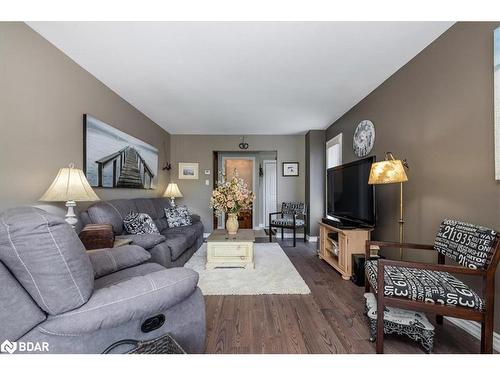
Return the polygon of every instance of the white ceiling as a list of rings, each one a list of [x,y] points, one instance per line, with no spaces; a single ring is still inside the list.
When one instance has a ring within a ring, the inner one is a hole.
[[[158,124],[173,134],[297,134],[312,129],[324,129],[341,116],[450,27],[450,22],[189,22],[28,22],[30,26],[80,65]]]

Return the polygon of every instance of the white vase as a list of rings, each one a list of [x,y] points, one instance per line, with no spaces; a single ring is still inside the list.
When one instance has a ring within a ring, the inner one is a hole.
[[[238,228],[239,228],[239,224],[237,218],[237,214],[232,213],[228,213],[228,218],[226,222],[226,229],[229,235],[233,235],[237,234]]]

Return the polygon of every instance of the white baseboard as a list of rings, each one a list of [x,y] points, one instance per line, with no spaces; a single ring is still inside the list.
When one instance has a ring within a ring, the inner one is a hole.
[[[473,321],[467,320],[451,317],[446,317],[445,315],[444,319],[462,329],[474,337],[479,340],[481,339],[481,327],[480,323]],[[495,332],[494,331],[493,338],[493,347],[495,351],[500,351],[500,334]]]
[[[203,233],[203,238],[208,238],[206,237],[210,236],[211,233]]]
[[[311,236],[307,235],[306,238],[309,242],[318,242],[318,236]]]

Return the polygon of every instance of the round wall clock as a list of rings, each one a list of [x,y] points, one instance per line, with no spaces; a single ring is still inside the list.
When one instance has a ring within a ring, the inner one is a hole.
[[[363,120],[358,124],[354,133],[353,142],[353,148],[354,152],[357,157],[363,157],[369,154],[373,147],[375,139],[375,131],[374,124],[369,120]]]

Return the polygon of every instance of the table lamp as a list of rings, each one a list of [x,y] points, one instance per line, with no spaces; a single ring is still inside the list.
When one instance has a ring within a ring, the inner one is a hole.
[[[405,171],[405,167],[408,168],[406,160],[396,160],[391,152],[386,152],[384,161],[372,163],[368,184],[372,185],[381,184],[387,184],[400,183],[400,217],[398,222],[399,224],[399,242],[403,243],[404,239],[403,226],[404,226],[403,211],[403,183],[409,180]],[[403,249],[400,247],[400,259],[403,259]]]
[[[73,163],[68,166],[70,167],[60,169],[56,177],[48,189],[39,200],[49,202],[66,202],[66,207],[68,208],[65,221],[74,228],[78,221],[74,211],[77,202],[84,201],[96,201],[100,199],[95,193],[89,184],[82,170],[74,167]]]
[[[171,203],[172,207],[175,207],[175,198],[179,198],[183,196],[176,183],[169,183],[165,192],[163,196],[171,198]]]

